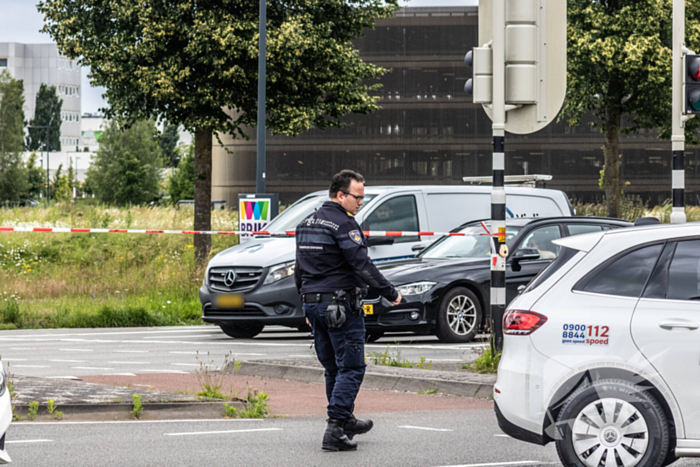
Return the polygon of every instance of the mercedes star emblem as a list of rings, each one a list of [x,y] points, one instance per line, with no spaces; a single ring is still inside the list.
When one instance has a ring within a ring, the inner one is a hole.
[[[228,287],[232,287],[235,282],[236,276],[236,275],[234,270],[228,270],[224,275],[224,284]]]

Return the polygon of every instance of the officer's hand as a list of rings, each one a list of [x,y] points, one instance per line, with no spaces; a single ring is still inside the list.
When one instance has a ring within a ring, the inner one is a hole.
[[[306,318],[306,322],[307,324],[310,328],[312,327],[310,322],[308,318]]]
[[[392,305],[397,305],[401,303],[402,297],[401,293],[399,292],[398,291],[398,295],[397,299],[393,302],[392,301]]]

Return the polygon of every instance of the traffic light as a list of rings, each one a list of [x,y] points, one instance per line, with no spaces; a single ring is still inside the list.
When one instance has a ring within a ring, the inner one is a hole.
[[[539,32],[538,28],[539,10],[539,0],[506,0],[505,17],[505,102],[512,105],[537,104],[540,91],[540,85],[538,65],[539,45]],[[547,83],[542,82],[543,86]]]
[[[685,114],[700,114],[700,55],[685,55],[685,66],[686,70],[685,75],[685,99],[684,104]]]
[[[473,95],[473,102],[480,104],[489,104],[492,102],[493,82],[493,74],[492,51],[491,47],[475,47],[473,50],[468,52],[465,57],[465,65],[473,67],[473,78],[468,80],[465,84],[465,91],[469,94]]]

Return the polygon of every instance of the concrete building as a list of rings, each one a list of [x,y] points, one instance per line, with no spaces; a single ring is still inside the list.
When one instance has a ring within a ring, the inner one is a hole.
[[[492,137],[491,122],[480,105],[475,105],[463,89],[465,82],[472,74],[472,69],[464,65],[464,54],[477,44],[478,8],[474,6],[460,7],[403,7],[393,18],[376,21],[376,28],[353,42],[364,60],[392,70],[377,81],[384,86],[371,94],[379,98],[380,111],[367,115],[347,115],[344,128],[321,131],[313,129],[295,137],[276,136],[267,138],[266,191],[280,194],[281,203],[288,204],[314,190],[327,189],[332,175],[345,167],[361,172],[371,185],[461,185],[463,176],[490,176],[492,164]],[[547,187],[563,190],[571,197],[586,201],[601,201],[603,194],[598,185],[604,158],[602,148],[605,140],[599,129],[590,125],[595,118],[587,114],[580,125],[573,127],[561,120],[532,135],[506,135],[506,175],[549,174],[554,177]],[[659,140],[657,130],[642,130],[639,134],[620,135],[621,175],[627,194],[639,195],[653,205],[671,197],[672,157],[670,141]],[[224,149],[214,137],[212,196],[235,206],[238,193],[254,193],[256,176],[256,131],[248,129],[251,140],[223,138]],[[697,205],[700,193],[700,149],[686,146],[686,203]]]
[[[56,87],[58,95],[63,101],[61,113],[61,146],[63,151],[74,151],[80,146],[81,124],[81,78],[80,67],[76,61],[67,59],[59,54],[56,44],[24,44],[12,42],[0,43],[0,72],[6,68],[14,78],[24,82],[25,98],[25,118],[28,123],[34,116],[36,97],[42,83]]]

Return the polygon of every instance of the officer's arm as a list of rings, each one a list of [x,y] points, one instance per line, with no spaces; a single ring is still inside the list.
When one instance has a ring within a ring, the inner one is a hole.
[[[294,271],[294,277],[296,288],[298,293],[301,293],[302,281],[302,273],[299,260],[299,250],[297,245],[296,257],[296,261]],[[299,235],[296,236],[298,242]]]
[[[352,266],[363,281],[371,287],[378,289],[381,295],[393,303],[398,297],[398,293],[393,286],[381,273],[373,263],[368,254],[368,247],[364,244],[362,235],[358,228],[357,224],[353,222],[349,222],[339,228],[336,235],[341,251],[348,263]]]

